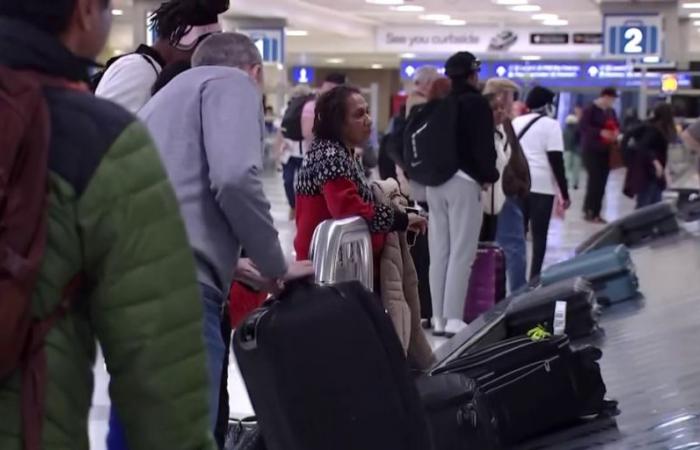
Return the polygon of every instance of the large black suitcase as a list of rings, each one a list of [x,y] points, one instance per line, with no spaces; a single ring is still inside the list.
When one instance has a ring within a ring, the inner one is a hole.
[[[424,375],[417,378],[416,382],[425,410],[428,422],[433,450],[470,450],[474,449],[485,450],[494,449],[500,447],[493,415],[475,381],[460,373],[446,373],[433,376]]]
[[[374,295],[355,282],[323,287],[306,283],[298,283],[248,317],[234,334],[234,351],[262,430],[268,450],[424,450],[430,448],[428,433],[422,406],[400,343],[389,318]]]
[[[584,417],[599,415],[610,411],[612,404],[604,400],[606,391],[597,362],[603,354],[597,349],[590,346],[578,351],[571,350],[569,338],[564,335],[538,341],[527,338],[513,338],[484,348],[474,353],[463,355],[434,373],[460,373],[477,382],[493,415],[501,443],[511,445],[552,430],[574,424]]]
[[[639,245],[654,239],[679,232],[680,228],[678,223],[676,207],[669,202],[661,202],[637,210],[609,224],[578,246],[575,254],[587,253],[608,246],[622,244],[631,247]]]
[[[506,314],[506,324],[509,336],[521,336],[527,334],[529,330],[541,325],[550,333],[554,333],[554,323],[556,306],[557,302],[566,302],[566,312],[563,323],[563,332],[573,339],[587,336],[599,330],[598,323],[599,309],[596,299],[596,294],[591,285],[586,279],[579,277],[561,281],[545,287],[540,287],[524,293],[512,299],[510,307]]]

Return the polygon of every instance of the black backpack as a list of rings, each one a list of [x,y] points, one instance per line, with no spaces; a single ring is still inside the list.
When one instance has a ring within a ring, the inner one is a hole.
[[[409,178],[425,186],[439,186],[449,180],[458,170],[457,144],[457,133],[458,99],[451,96],[441,100],[434,100],[412,110],[406,124],[403,141],[403,164]]]
[[[160,73],[160,69],[156,67],[156,63],[148,56],[137,49],[135,52],[121,55],[110,58],[106,63],[103,69],[99,71],[90,77],[90,82],[89,82],[91,90],[94,94],[108,69],[115,63],[122,58],[126,56],[134,54],[138,54],[142,56],[149,64],[153,69],[158,77]]]
[[[308,95],[292,99],[283,118],[281,125],[281,130],[284,137],[293,141],[303,141],[304,139],[302,131],[301,120],[304,106],[315,98],[313,95]]]

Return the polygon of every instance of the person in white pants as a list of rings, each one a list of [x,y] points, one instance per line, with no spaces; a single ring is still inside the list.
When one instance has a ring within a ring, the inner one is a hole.
[[[470,52],[460,52],[449,58],[445,66],[446,72],[452,83],[451,96],[458,98],[456,154],[458,165],[452,178],[440,186],[427,188],[430,220],[429,232],[431,297],[433,301],[434,336],[451,336],[467,325],[462,321],[472,265],[476,255],[483,216],[480,191],[498,180],[499,174],[496,168],[496,150],[493,136],[495,127],[492,112],[488,101],[482,96],[477,88],[480,63]]]

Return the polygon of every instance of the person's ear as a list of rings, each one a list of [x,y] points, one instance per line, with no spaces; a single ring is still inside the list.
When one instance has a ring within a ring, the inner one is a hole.
[[[97,7],[97,3],[101,0],[76,0],[73,19],[74,19],[77,26],[84,31],[91,31],[95,24],[94,15],[98,14]]]

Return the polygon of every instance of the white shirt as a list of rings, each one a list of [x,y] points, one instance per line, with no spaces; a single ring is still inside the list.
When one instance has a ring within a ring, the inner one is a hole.
[[[512,153],[503,126],[499,125],[496,132],[494,134],[494,138],[497,157],[496,162],[496,167],[500,175],[499,179],[488,189],[482,192],[482,204],[486,214],[494,215],[499,214],[505,202],[506,198],[503,188],[503,172],[509,161]]]
[[[138,112],[151,98],[151,90],[162,69],[158,63],[147,55],[137,54],[131,54],[122,57],[112,64],[105,72],[95,92],[97,96],[113,101],[134,114]],[[151,64],[144,58],[149,58]]]
[[[559,122],[549,117],[544,117],[535,123],[522,138],[520,142],[529,165],[532,185],[531,192],[556,196],[557,188],[556,180],[547,156],[547,152],[563,152],[563,134]],[[538,114],[531,113],[517,118],[513,120],[513,126],[517,136]]]

